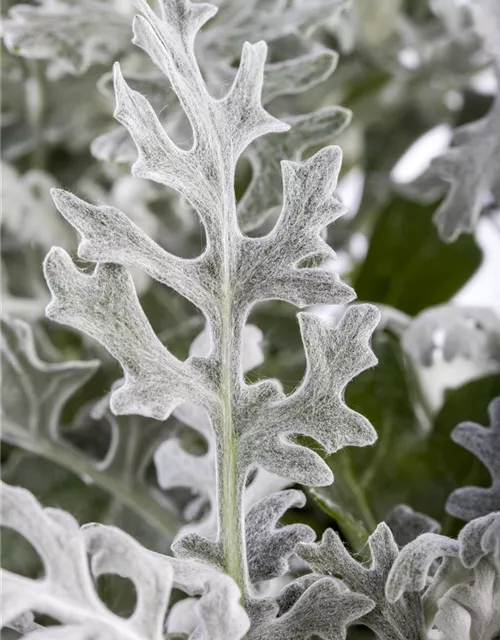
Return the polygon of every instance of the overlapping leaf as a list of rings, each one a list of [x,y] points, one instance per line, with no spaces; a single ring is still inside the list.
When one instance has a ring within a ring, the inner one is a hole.
[[[49,60],[51,77],[57,77],[66,73],[79,74],[86,72],[91,65],[107,63],[118,53],[127,48],[130,38],[129,23],[130,19],[126,12],[119,12],[119,3],[106,0],[91,0],[91,2],[80,3],[69,0],[44,0],[37,6],[18,4],[9,11],[9,19],[4,22],[3,33],[5,44],[11,52],[29,58]]]
[[[62,424],[61,414],[67,400],[86,382],[99,366],[99,361],[51,363],[43,362],[37,354],[32,331],[23,321],[3,319],[2,324],[2,406],[3,422],[2,439],[48,459],[83,477],[89,477],[102,488],[142,516],[171,539],[175,527],[172,508],[146,483],[145,472],[155,449],[166,436],[165,425],[133,416],[117,419],[111,416],[104,420],[104,415],[86,416],[90,422],[98,425],[104,438],[104,452],[101,460],[78,447],[78,423],[73,430]],[[109,444],[105,437],[111,431]]]
[[[17,531],[33,545],[43,560],[45,572],[43,578],[34,580],[6,571],[2,571],[2,625],[19,627],[19,617],[34,611],[50,615],[63,625],[58,631],[62,638],[98,638],[129,640],[163,640],[163,627],[172,585],[202,596],[199,605],[201,624],[193,633],[192,638],[232,640],[243,637],[248,627],[248,618],[238,603],[239,595],[238,589],[227,576],[220,575],[202,565],[181,562],[148,551],[119,529],[97,525],[88,525],[80,530],[76,521],[68,514],[57,509],[43,509],[30,493],[23,489],[2,485],[2,525]],[[97,596],[93,579],[105,573],[113,573],[132,580],[137,593],[137,602],[132,617],[125,619],[112,613]],[[91,572],[89,568],[87,553],[91,555]],[[43,636],[43,630],[34,632]]]
[[[462,126],[454,131],[451,149],[433,161],[428,169],[417,181],[413,188],[425,195],[426,191],[435,195],[441,195],[449,184],[446,196],[434,215],[434,219],[442,239],[447,242],[453,242],[463,233],[471,233],[475,228],[481,212],[492,200],[498,204],[500,197],[500,185],[498,177],[500,173],[500,142],[498,134],[500,123],[500,96],[497,94],[490,109],[484,118]],[[486,0],[474,6],[474,12],[477,30],[484,39],[485,48],[493,59],[497,76],[500,70],[500,51],[498,45],[498,35],[500,28],[500,10],[496,0]]]
[[[455,442],[474,454],[487,468],[491,475],[492,481],[491,487],[486,488],[472,487],[460,488],[453,492],[449,497],[446,507],[447,511],[454,516],[464,520],[470,520],[487,515],[492,512],[500,510],[500,398],[496,398],[489,406],[489,413],[491,426],[486,428],[474,423],[468,422],[458,425],[451,436]]]
[[[281,493],[261,503],[270,512],[263,521],[250,511],[246,533],[251,560],[259,547],[269,557],[269,545],[280,542],[275,564],[264,570],[246,561],[243,498],[247,475],[258,466],[292,480],[318,485],[331,482],[332,473],[320,457],[294,438],[298,435],[313,436],[329,454],[347,445],[366,446],[376,438],[370,422],[344,404],[344,388],[354,376],[377,362],[368,342],[380,315],[370,304],[349,308],[338,325],[304,313],[299,316],[308,365],[302,384],[287,397],[276,380],[247,384],[243,377],[243,346],[246,318],[255,302],[277,298],[302,307],[316,303],[344,303],[352,299],[354,293],[330,269],[301,266],[307,259],[336,257],[321,235],[323,228],[343,214],[344,208],[333,196],[340,167],[340,149],[328,146],[303,163],[283,161],[283,207],[274,228],[263,237],[249,238],[239,230],[233,182],[238,159],[253,139],[290,128],[267,113],[260,102],[266,51],[265,43],[244,44],[239,68],[229,93],[217,100],[210,94],[192,52],[196,31],[214,14],[214,6],[168,1],[163,2],[161,19],[143,2],[134,23],[135,40],[167,77],[192,127],[193,143],[190,149],[179,148],[170,138],[147,99],[127,85],[118,65],[115,69],[116,117],[129,131],[139,151],[132,173],[176,189],[198,213],[206,232],[206,250],[197,258],[183,260],[165,251],[116,208],[90,205],[61,190],[54,194],[57,207],[80,234],[79,257],[98,263],[92,275],[79,270],[63,250],[54,248],[45,261],[45,273],[53,297],[46,313],[53,319],[79,329],[100,341],[123,366],[125,382],[111,394],[111,408],[118,414],[137,413],[163,420],[184,403],[191,403],[207,412],[215,439],[218,532],[216,540],[191,532],[175,542],[173,549],[177,557],[201,560],[230,573],[253,599],[250,580],[264,580],[283,571],[297,540],[309,539],[309,531],[296,526],[273,533],[273,527],[289,503]],[[210,346],[206,353],[179,360],[156,337],[141,307],[126,267],[139,267],[195,304],[205,315]],[[291,622],[307,611],[316,591],[335,598],[344,614],[337,620],[334,610],[322,616],[317,633],[342,634],[358,612],[372,606],[365,597],[338,591],[338,584],[329,580],[315,582],[299,599],[292,609],[277,621],[271,613],[268,632],[261,618],[258,633],[267,637],[290,637]],[[269,539],[259,533],[270,531]]]
[[[445,640],[457,639],[466,640],[473,638],[480,640],[494,638],[500,629],[500,621],[497,604],[500,593],[500,516],[497,512],[472,521],[465,526],[457,540],[430,533],[424,534],[403,548],[395,562],[388,577],[386,588],[387,599],[393,603],[398,602],[405,592],[424,591],[423,599],[425,606],[427,627],[438,629]],[[442,560],[436,571],[434,565],[436,560]]]
[[[396,640],[400,638],[420,640],[424,637],[423,613],[419,596],[411,595],[395,603],[386,599],[385,592],[386,581],[399,552],[398,547],[389,528],[385,523],[380,523],[368,541],[372,563],[368,568],[350,555],[339,536],[330,529],[326,530],[320,544],[300,544],[297,549],[298,555],[308,562],[315,573],[341,578],[348,587],[357,594],[362,594],[373,601],[374,607],[359,620],[385,640]]]

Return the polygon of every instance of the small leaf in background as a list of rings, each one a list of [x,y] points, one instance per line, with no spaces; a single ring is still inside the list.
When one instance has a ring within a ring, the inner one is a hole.
[[[394,473],[401,499],[413,508],[441,521],[444,535],[455,535],[464,524],[445,514],[445,504],[450,493],[459,487],[471,485],[490,486],[491,479],[487,470],[475,456],[451,440],[450,434],[459,423],[470,420],[482,424],[488,424],[487,408],[489,404],[500,392],[500,375],[491,375],[468,383],[447,393],[445,403],[435,420],[430,434],[409,455],[393,459]]]
[[[473,237],[463,237],[451,245],[445,245],[438,239],[432,220],[434,208],[406,200],[400,196],[394,196],[391,202],[380,212],[371,238],[367,256],[355,278],[353,285],[360,300],[379,302],[393,306],[404,312],[413,315],[432,305],[436,305],[447,301],[469,280],[481,264],[482,254]]]

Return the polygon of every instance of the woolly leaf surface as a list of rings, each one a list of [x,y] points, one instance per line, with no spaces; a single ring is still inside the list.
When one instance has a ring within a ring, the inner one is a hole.
[[[458,425],[452,433],[452,440],[474,454],[486,467],[491,474],[492,484],[489,488],[469,487],[458,489],[451,494],[446,505],[447,511],[456,517],[465,520],[471,520],[488,514],[494,511],[500,510],[500,397],[491,402],[489,406],[490,427],[486,428],[474,423],[469,422]]]
[[[44,613],[60,621],[63,627],[60,631],[66,638],[74,630],[70,625],[76,625],[81,638],[90,637],[91,630],[98,637],[138,640],[163,638],[163,627],[171,590],[174,584],[189,592],[201,594],[199,606],[202,629],[194,631],[193,638],[234,640],[243,637],[248,628],[248,618],[238,603],[239,590],[229,577],[216,573],[205,565],[197,565],[192,562],[185,563],[148,551],[129,536],[118,529],[101,525],[88,525],[80,530],[76,521],[68,514],[57,509],[43,509],[30,493],[23,489],[2,485],[2,524],[17,531],[35,547],[44,562],[45,574],[41,580],[33,580],[6,571],[2,572],[4,625],[15,624],[18,617],[33,611]],[[93,578],[104,573],[114,573],[132,580],[137,592],[137,605],[131,617],[124,619],[109,611],[96,594]],[[222,622],[218,616],[214,620],[212,611],[224,609],[226,614]],[[91,574],[89,569],[87,553],[90,557]]]
[[[412,595],[395,604],[387,599],[385,593],[386,580],[398,555],[398,547],[389,528],[385,523],[380,523],[368,540],[372,564],[367,567],[350,555],[337,533],[328,528],[319,544],[300,544],[297,551],[300,556],[309,563],[315,573],[341,578],[353,592],[364,595],[375,603],[372,609],[361,619],[361,623],[366,625],[383,638],[395,640],[401,637],[421,640],[423,632],[423,615],[420,599]]]

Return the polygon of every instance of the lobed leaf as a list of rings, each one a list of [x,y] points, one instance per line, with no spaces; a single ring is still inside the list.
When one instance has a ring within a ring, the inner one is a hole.
[[[119,52],[126,49],[129,39],[129,19],[127,15],[118,11],[105,0],[92,0],[86,4],[64,0],[43,0],[39,5],[17,4],[10,9],[7,20],[3,23],[3,35],[5,43],[10,52],[24,57],[50,61],[49,70],[52,77],[58,77],[65,74],[84,74],[92,65],[107,63]]]
[[[57,509],[43,509],[28,491],[2,484],[2,524],[19,532],[35,547],[44,562],[45,574],[42,579],[34,580],[3,570],[3,625],[14,623],[20,616],[33,611],[46,613],[62,623],[61,637],[72,637],[73,631],[83,638],[92,637],[137,640],[163,639],[163,627],[172,585],[192,593],[202,594],[199,605],[200,625],[193,633],[190,640],[235,640],[244,636],[248,628],[248,618],[239,604],[239,591],[229,577],[218,574],[208,567],[190,562],[185,563],[148,551],[129,536],[118,529],[101,525],[88,525],[81,530],[70,515]],[[92,576],[97,577],[105,573],[113,573],[132,580],[137,591],[137,604],[131,617],[125,619],[109,611],[96,594]],[[88,567],[87,552],[91,558],[91,574]],[[214,613],[226,612],[222,618]],[[41,630],[33,633],[43,634]]]
[[[320,544],[299,544],[297,554],[310,564],[314,572],[339,578],[354,592],[371,599],[374,604],[359,621],[371,629],[382,638],[394,640],[401,638],[420,640],[423,636],[423,614],[420,598],[410,595],[394,605],[393,599],[386,598],[385,590],[388,577],[393,571],[393,566],[398,558],[398,547],[389,528],[385,523],[381,523],[369,537],[368,542],[372,562],[368,568],[350,555],[338,534],[329,529],[324,534]]]
[[[429,168],[417,181],[413,188],[424,194],[430,187],[438,195],[446,191],[446,196],[434,214],[434,220],[443,241],[454,242],[462,233],[472,233],[476,227],[480,214],[491,200],[498,203],[500,196],[500,144],[497,133],[500,123],[500,98],[497,94],[490,109],[483,119],[464,125],[455,130],[451,148],[444,154],[433,160]],[[493,58],[497,76],[500,69],[500,54],[497,43],[500,26],[500,12],[496,0],[487,0],[474,7],[475,22],[477,31],[484,40],[486,50]]]
[[[458,489],[451,494],[446,505],[446,509],[450,514],[463,520],[472,520],[500,509],[500,397],[490,403],[488,409],[491,425],[488,429],[471,422],[462,423],[455,428],[451,435],[453,441],[470,451],[486,466],[492,477],[492,486],[488,488],[470,487]]]

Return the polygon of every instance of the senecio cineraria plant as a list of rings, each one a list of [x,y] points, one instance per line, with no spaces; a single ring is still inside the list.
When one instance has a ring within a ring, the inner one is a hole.
[[[500,636],[500,400],[499,393],[500,331],[496,315],[487,309],[437,306],[414,317],[388,304],[350,304],[356,293],[332,270],[333,252],[326,229],[347,211],[335,193],[343,154],[334,144],[302,154],[346,126],[350,114],[340,107],[325,107],[311,114],[279,119],[263,107],[275,97],[308,91],[333,72],[336,55],[307,41],[307,32],[327,15],[332,33],[348,29],[338,1],[254,3],[251,14],[222,3],[223,22],[210,28],[217,7],[188,0],[160,0],[158,13],[144,0],[135,0],[134,43],[152,59],[156,71],[123,74],[119,62],[114,65],[115,118],[122,126],[95,138],[91,150],[101,160],[133,161],[132,175],[175,190],[180,199],[168,201],[180,211],[195,210],[203,226],[205,249],[198,255],[183,258],[165,242],[150,210],[143,225],[114,206],[91,204],[65,189],[52,189],[54,205],[79,235],[78,263],[62,248],[53,246],[44,260],[44,275],[51,294],[45,315],[94,339],[120,364],[124,374],[104,397],[79,407],[69,428],[65,422],[81,391],[99,367],[99,359],[60,362],[43,331],[9,315],[3,319],[4,411],[3,437],[7,443],[65,467],[108,493],[158,531],[178,529],[169,552],[154,543],[144,546],[107,516],[108,524],[80,524],[60,508],[44,508],[30,491],[11,482],[2,486],[2,526],[25,537],[43,562],[43,574],[2,569],[2,625],[26,639],[213,640],[286,640],[376,637],[385,640],[498,640]],[[127,49],[126,27],[130,6],[117,13],[104,2],[48,1],[14,7],[3,28],[7,48],[28,58],[51,59],[51,74],[81,73]],[[498,202],[498,97],[483,119],[456,131],[453,147],[407,190],[415,197],[448,191],[434,218],[442,238],[449,243],[473,228],[488,202]],[[422,470],[422,458],[437,460],[445,429],[434,405],[437,396],[425,392],[425,368],[431,365],[439,345],[443,364],[470,361],[487,377],[469,383],[488,409],[489,427],[462,421],[451,433],[461,470]],[[343,305],[341,313],[325,316],[308,309],[297,315],[306,363],[302,380],[287,394],[278,379],[252,380],[247,373],[263,364],[263,332],[248,320],[257,303],[278,300],[302,309],[314,305]],[[205,326],[190,345],[187,359],[175,356],[153,328],[138,297],[156,281],[200,310]],[[377,474],[398,494],[400,477],[382,466],[416,470],[419,485],[434,483],[432,491],[449,491],[443,527],[432,517],[369,490]],[[500,8],[496,0],[479,0],[472,10],[473,34],[463,47],[477,47],[499,66]],[[129,616],[115,610],[99,585],[108,573],[130,580],[135,588],[135,601]],[[293,51],[292,59],[266,64],[267,44],[240,42],[258,31]],[[315,528],[289,517],[291,508],[305,507],[306,495],[292,485],[301,485],[331,526],[309,519]],[[357,377],[366,381],[369,399],[349,404],[366,408],[380,435],[366,416],[347,405],[348,385]],[[16,188],[47,185],[47,174],[18,175],[13,167],[4,168],[9,189]],[[254,171],[244,194],[238,196],[238,161],[244,155]],[[422,417],[419,437],[393,434],[407,422],[409,411]],[[451,31],[462,12],[443,1],[437,13]],[[34,189],[19,206],[18,215],[37,205],[52,206]],[[411,371],[412,393],[403,399],[395,392],[402,371]],[[391,203],[371,237],[390,234]],[[22,236],[21,221],[8,214],[7,228],[14,238]],[[378,359],[385,377],[381,388],[370,383]],[[39,243],[44,246],[67,233],[58,225]],[[368,272],[387,258],[367,255]],[[166,95],[175,116],[162,114]],[[367,271],[354,280],[364,292]],[[100,89],[109,94],[109,76],[103,76]],[[16,465],[9,462],[6,476],[16,478]],[[474,254],[469,245],[461,245],[459,256]],[[388,277],[386,265],[379,274],[379,288]],[[98,346],[86,351],[110,360]],[[153,459],[156,485],[149,482]],[[99,193],[87,183],[85,193]]]

